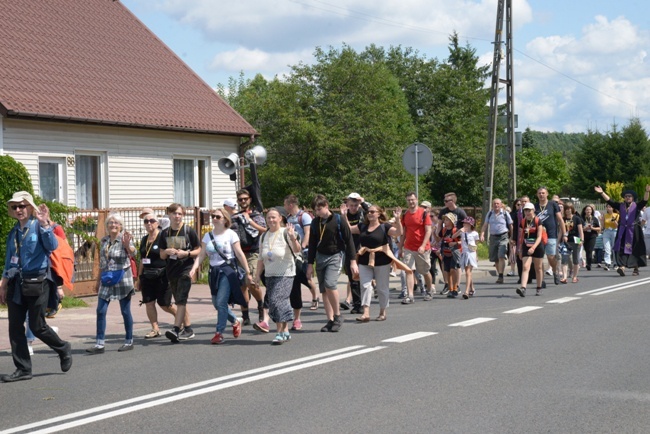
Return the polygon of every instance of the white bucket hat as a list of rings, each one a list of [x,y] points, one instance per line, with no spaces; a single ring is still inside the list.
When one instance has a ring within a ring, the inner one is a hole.
[[[13,203],[21,203],[24,201],[31,205],[33,209],[37,208],[34,202],[33,198],[31,194],[25,191],[21,191],[14,193],[13,197],[6,203],[9,205]]]

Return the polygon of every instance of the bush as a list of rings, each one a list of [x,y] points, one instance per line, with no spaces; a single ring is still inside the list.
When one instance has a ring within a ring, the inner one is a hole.
[[[30,176],[24,165],[8,155],[0,155],[0,196],[3,207],[9,199],[10,200],[14,193],[20,191],[26,191],[33,195],[33,188]],[[5,211],[0,212],[0,240],[5,241],[16,220],[10,217],[5,206]],[[3,243],[1,250],[0,257],[0,273],[4,268],[6,250]]]

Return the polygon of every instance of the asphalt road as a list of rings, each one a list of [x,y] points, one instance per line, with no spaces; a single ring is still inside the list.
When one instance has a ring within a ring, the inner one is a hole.
[[[497,286],[493,277],[483,277],[477,281],[477,295],[468,301],[437,296],[433,301],[401,306],[393,293],[387,321],[356,324],[348,313],[341,333],[319,333],[323,320],[323,311],[303,313],[304,331],[294,332],[292,341],[279,347],[269,345],[273,335],[260,334],[247,327],[238,341],[230,338],[225,346],[209,346],[213,323],[195,323],[197,339],[174,346],[164,339],[144,342],[129,353],[108,352],[97,356],[84,356],[82,347],[75,351],[74,368],[66,375],[57,371],[58,357],[46,350],[35,355],[39,368],[54,373],[37,375],[33,380],[0,385],[0,408],[1,432],[95,432],[162,433],[238,432],[329,433],[333,432],[496,433],[650,433],[650,353],[648,325],[650,278],[645,270],[638,279],[600,270],[582,273],[580,283],[548,287],[542,296],[517,297],[514,282]],[[2,367],[11,363],[9,354],[0,354]],[[378,307],[373,305],[371,315],[376,316]]]

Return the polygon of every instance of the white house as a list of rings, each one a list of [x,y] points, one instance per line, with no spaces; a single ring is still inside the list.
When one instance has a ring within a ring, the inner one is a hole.
[[[232,153],[242,154],[242,143],[252,142],[258,133],[117,0],[68,0],[28,1],[0,0],[0,153],[10,155],[25,165],[31,176],[36,193],[46,199],[53,199],[82,209],[153,206],[165,206],[175,201],[188,206],[215,207],[234,194],[235,184],[217,168],[217,160]]]

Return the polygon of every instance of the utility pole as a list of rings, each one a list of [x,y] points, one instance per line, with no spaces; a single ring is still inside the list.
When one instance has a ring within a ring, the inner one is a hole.
[[[513,53],[512,42],[512,0],[498,0],[493,59],[493,67],[491,80],[487,146],[486,151],[486,163],[482,209],[484,217],[490,208],[493,196],[495,151],[497,134],[499,127],[499,105],[498,101],[499,87],[502,83],[506,85],[506,134],[509,164],[508,201],[514,200],[516,196],[516,163],[515,140],[514,89]],[[506,63],[506,79],[500,79],[500,72],[501,62],[505,57]],[[502,46],[504,42],[503,37],[504,17],[506,26],[505,53]]]

